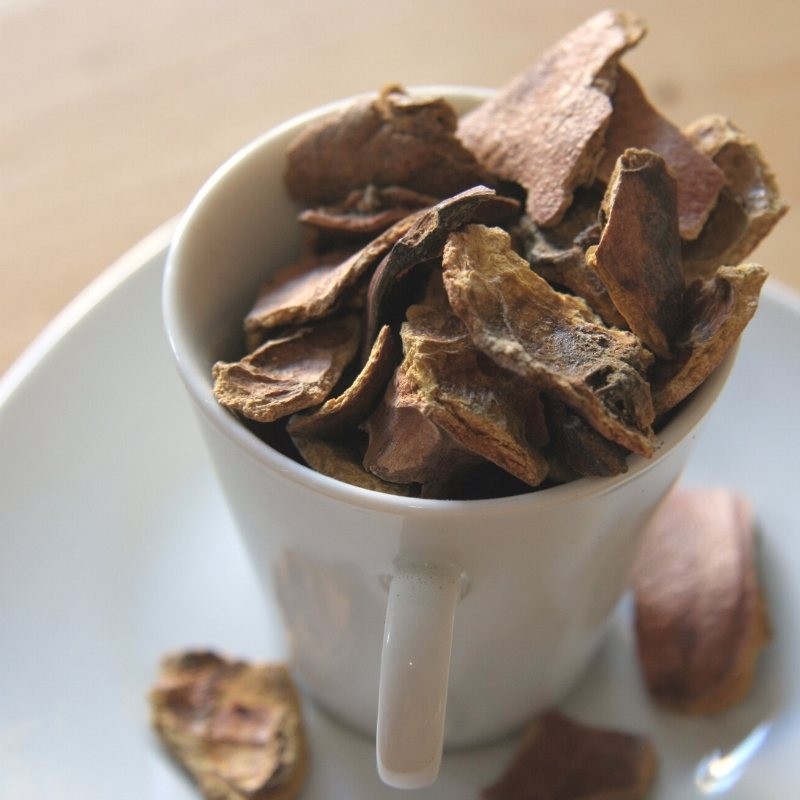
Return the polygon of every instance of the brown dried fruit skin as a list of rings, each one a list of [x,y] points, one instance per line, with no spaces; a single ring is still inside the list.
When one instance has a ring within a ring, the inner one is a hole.
[[[408,496],[412,494],[411,487],[385,481],[365,469],[356,453],[346,445],[321,439],[299,435],[292,435],[292,441],[305,462],[312,469],[324,475],[361,488],[401,496]]]
[[[529,727],[513,759],[500,779],[482,792],[482,800],[644,800],[655,776],[657,761],[655,750],[649,739],[642,736],[582,725],[552,710],[537,718]]]
[[[610,100],[614,109],[606,137],[606,150],[598,169],[598,177],[605,181],[610,179],[619,156],[628,148],[648,149],[663,157],[677,181],[679,229],[681,237],[689,240],[697,238],[717,200],[718,195],[725,182],[725,176],[709,157],[698,151],[679,129],[652,107],[633,76],[620,66],[615,91]]]
[[[605,287],[594,271],[585,264],[585,255],[581,252],[580,261],[571,259],[548,264],[540,262],[532,266],[535,272],[540,275],[552,285],[564,287],[577,296],[583,298],[591,308],[602,320],[606,325],[616,327],[624,330],[628,328],[627,322],[614,305]]]
[[[565,466],[578,476],[594,476],[607,477],[627,473],[627,450],[604,438],[586,423],[580,416],[563,404],[552,400],[548,405],[548,425],[554,446]]]
[[[356,355],[360,336],[360,322],[356,316],[348,316],[341,319],[321,323],[314,327],[302,328],[278,339],[270,340],[240,361],[231,363],[218,362],[213,366],[214,394],[220,404],[256,421],[269,422],[323,402],[337,383],[344,369]]]
[[[277,327],[300,324],[325,317],[338,308],[354,291],[357,284],[393,246],[399,239],[411,229],[422,212],[413,212],[389,228],[356,253],[337,263],[337,254],[325,254],[318,257],[319,265],[315,266],[314,260],[309,260],[282,270],[261,289],[253,307],[246,317],[244,324],[246,334],[261,333]],[[310,269],[304,269],[303,264],[311,264]]]
[[[605,134],[612,111],[609,95],[614,88],[618,58],[644,36],[644,26],[627,13],[606,10],[599,13],[571,32],[495,96],[461,119],[457,133],[485,168],[502,178],[515,181],[528,190],[526,211],[538,225],[551,226],[558,223],[571,202],[573,189],[592,182],[603,151]]]
[[[528,418],[538,411],[538,391],[495,365],[473,346],[462,323],[454,314],[422,306],[411,306],[401,332],[405,354],[380,413],[369,419],[370,447],[364,460],[367,468],[387,479],[409,478],[409,464],[418,464],[421,460],[411,449],[419,434],[414,434],[411,442],[402,441],[397,425],[420,416],[444,434],[438,437],[432,430],[427,441],[454,442],[454,448],[490,461],[531,486],[537,486],[547,475],[547,462],[528,439]],[[452,470],[443,462],[433,474],[427,464],[409,479],[420,483],[439,481]],[[403,414],[398,410],[410,408],[416,411]],[[381,421],[391,427],[380,429]],[[398,453],[405,454],[405,460],[399,460]],[[464,459],[457,459],[460,468]]]
[[[657,416],[661,415],[675,406],[695,390],[712,373],[735,344],[756,310],[761,288],[767,277],[767,271],[759,265],[745,264],[732,267],[720,267],[714,277],[706,282],[699,278],[687,287],[684,332],[676,341],[676,358],[674,362],[659,365],[653,375],[653,402]]]
[[[180,764],[187,770],[207,800],[291,800],[299,794],[306,777],[308,757],[297,692],[285,667],[279,664],[249,664],[225,659],[211,652],[185,652],[168,657],[163,661],[159,677],[150,694],[152,722],[159,735]]]
[[[648,529],[634,575],[638,653],[649,692],[657,702],[669,708],[691,714],[713,714],[727,710],[743,699],[752,686],[759,652],[770,638],[770,628],[757,574],[753,522],[749,505],[742,497],[728,490],[681,488],[671,494]]]
[[[382,401],[363,425],[369,437],[369,444],[363,459],[364,467],[382,479],[398,483],[441,484],[459,476],[462,472],[480,463],[481,459],[461,446],[447,433],[431,421],[413,401],[407,403],[402,373],[398,369]]]
[[[400,187],[390,187],[380,188],[371,185],[365,188],[352,191],[342,203],[332,206],[326,206],[302,210],[298,217],[301,224],[318,229],[320,233],[333,240],[377,235],[412,212],[433,206],[439,199]]]
[[[726,180],[726,184],[717,207],[713,211],[706,227],[696,243],[687,243],[684,249],[685,267],[689,277],[700,276],[709,277],[719,264],[738,264],[751,253],[789,208],[781,198],[775,178],[756,144],[729,120],[719,115],[710,115],[695,121],[685,131],[687,138],[722,170]]]
[[[516,213],[520,205],[513,199],[497,195],[494,190],[483,186],[477,186],[447,199],[421,214],[411,228],[399,239],[374,272],[370,281],[367,299],[367,330],[364,344],[369,347],[382,321],[383,310],[391,291],[399,279],[416,265],[441,256],[448,234],[470,222],[489,218],[502,219]]]
[[[652,358],[633,334],[609,328],[587,321],[585,302],[556,291],[531,270],[527,262],[512,251],[508,234],[499,229],[473,225],[450,235],[443,256],[444,279],[451,306],[464,323],[475,345],[502,367],[516,373],[576,410],[602,435],[632,451],[648,456],[654,451],[651,426],[654,416],[649,387],[642,374]]]
[[[619,158],[601,206],[601,216],[605,221],[599,244],[589,248],[586,254],[586,264],[597,272],[614,304],[625,319],[630,329],[657,355],[663,358],[671,358],[671,342],[682,321],[684,285],[681,257],[681,243],[678,230],[676,184],[663,159],[650,151],[628,149]]]
[[[350,191],[368,186],[400,186],[439,198],[450,196],[475,185],[490,183],[491,177],[456,137],[457,116],[451,106],[442,98],[409,97],[401,87],[391,86],[384,89],[377,98],[356,102],[334,115],[306,128],[291,145],[288,152],[285,185],[291,197],[307,205],[335,203],[347,196]]]
[[[563,260],[571,260],[577,253],[582,263],[585,247],[580,246],[583,242],[592,243],[593,230],[598,224],[600,207],[605,191],[605,186],[600,183],[590,188],[577,191],[573,201],[558,225],[546,228],[539,226],[526,214],[521,217],[514,231],[522,238],[524,254],[535,268],[540,264],[556,264]],[[599,228],[595,234],[599,237]]]
[[[366,363],[351,385],[341,394],[336,397],[328,399],[321,407],[310,412],[293,416],[287,424],[287,429],[292,436],[322,436],[341,433],[355,426],[368,416],[379,400],[393,374],[398,359],[398,350],[388,326],[384,326],[379,332]]]
[[[529,262],[534,270],[552,285],[565,288],[578,296],[583,297],[606,324],[625,329],[628,325],[611,300],[605,287],[595,272],[585,264],[585,253],[588,247],[598,243],[601,230],[598,217],[603,194],[590,190],[576,192],[575,199],[559,224],[550,228],[541,228],[525,214],[511,231],[512,238],[517,237],[521,240],[520,252]]]

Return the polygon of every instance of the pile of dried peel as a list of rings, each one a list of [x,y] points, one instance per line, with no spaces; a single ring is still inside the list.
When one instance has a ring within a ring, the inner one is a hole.
[[[297,261],[268,278],[244,322],[247,356],[213,368],[217,401],[246,418],[257,433],[324,474],[374,490],[436,498],[468,498],[514,494],[584,476],[624,473],[629,452],[651,457],[657,444],[654,431],[718,366],[754,313],[766,271],[743,261],[786,210],[769,169],[755,144],[724,117],[706,117],[681,130],[655,110],[619,58],[645,34],[641,23],[625,12],[603,11],[575,29],[502,90],[460,120],[445,99],[410,96],[394,85],[305,129],[287,152],[286,189],[300,205],[306,244]]]

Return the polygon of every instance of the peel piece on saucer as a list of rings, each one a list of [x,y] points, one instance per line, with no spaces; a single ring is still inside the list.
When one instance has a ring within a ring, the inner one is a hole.
[[[529,726],[513,759],[500,779],[482,792],[482,800],[643,800],[652,784],[657,766],[656,752],[650,740],[643,736],[613,730],[590,727],[571,720],[557,712],[551,711],[540,716]]]
[[[158,679],[150,694],[152,722],[161,739],[176,759],[189,773],[207,800],[291,800],[299,794],[305,780],[308,764],[308,752],[297,691],[285,666],[281,664],[255,664],[230,660],[212,652],[188,651],[169,656],[163,661]]]
[[[637,643],[640,661],[649,693],[659,704],[674,710],[697,715],[719,713],[735,705],[749,692],[754,679],[758,656],[771,636],[766,604],[757,573],[753,519],[749,503],[739,495],[727,489],[679,488],[672,493],[649,526],[634,574]]]

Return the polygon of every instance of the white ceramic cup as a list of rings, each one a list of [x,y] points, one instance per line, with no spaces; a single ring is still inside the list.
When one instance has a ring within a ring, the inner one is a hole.
[[[222,486],[259,575],[280,606],[292,646],[294,670],[303,688],[321,705],[346,724],[377,737],[378,768],[383,781],[406,789],[431,784],[438,773],[443,740],[453,747],[487,742],[512,732],[538,712],[558,702],[587,664],[624,589],[643,526],[684,469],[697,428],[722,388],[732,361],[731,355],[659,436],[662,444],[653,460],[632,456],[627,474],[609,479],[584,479],[531,494],[491,500],[441,501],[403,498],[357,488],[318,474],[269,447],[214,401],[210,369],[216,360],[240,358],[241,322],[264,278],[295,256],[299,235],[296,213],[281,184],[287,144],[306,124],[343,105],[339,102],[288,121],[244,148],[216,172],[197,195],[180,224],[169,253],[164,291],[165,323],[178,365],[194,404]],[[421,92],[445,95],[461,113],[489,95],[485,90],[430,86]]]

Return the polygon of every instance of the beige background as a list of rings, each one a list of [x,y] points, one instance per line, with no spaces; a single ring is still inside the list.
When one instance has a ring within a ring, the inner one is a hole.
[[[375,0],[130,0],[0,0],[0,373],[63,305],[138,239],[182,209],[206,176],[233,150],[282,118],[327,100],[377,88],[388,82],[500,85],[561,35],[604,4],[572,0],[407,0],[398,3]],[[734,1],[674,0],[626,4],[647,21],[651,33],[627,59],[653,100],[679,125],[711,111],[727,114],[758,141],[778,175],[784,195],[796,209],[800,204],[800,43],[800,2],[793,0]],[[791,212],[756,255],[780,279],[800,289],[800,270],[793,253],[795,217]]]

